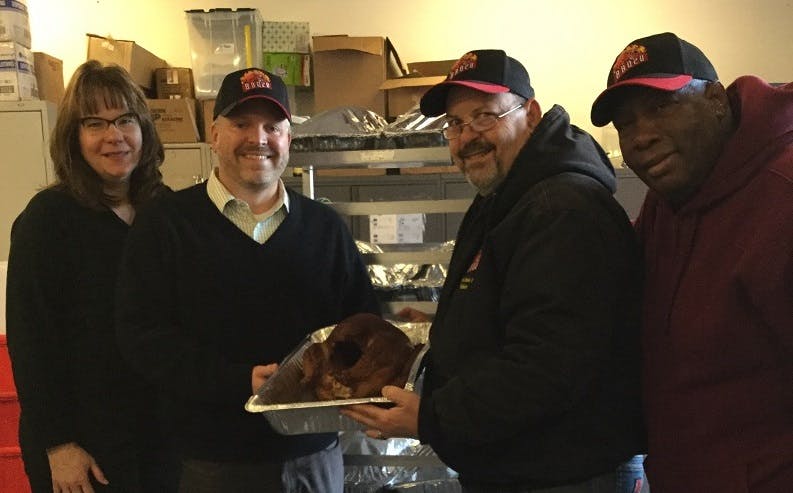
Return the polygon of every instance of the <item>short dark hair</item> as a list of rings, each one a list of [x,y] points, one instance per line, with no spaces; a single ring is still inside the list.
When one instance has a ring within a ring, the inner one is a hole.
[[[159,168],[164,159],[164,148],[159,138],[144,94],[125,69],[117,65],[105,65],[95,60],[89,60],[78,67],[69,82],[58,110],[58,114],[50,145],[50,152],[57,178],[56,186],[70,192],[80,204],[97,209],[118,203],[118,198],[109,196],[104,192],[103,181],[84,159],[79,143],[80,121],[83,116],[98,113],[98,101],[103,101],[107,108],[125,108],[136,116],[140,123],[142,135],[142,145],[140,161],[131,174],[128,195],[130,203],[136,206],[148,200],[165,188]]]

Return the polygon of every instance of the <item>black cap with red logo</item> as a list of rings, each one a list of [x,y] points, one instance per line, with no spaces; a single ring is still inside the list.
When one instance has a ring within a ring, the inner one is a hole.
[[[505,93],[510,92],[528,99],[534,97],[534,91],[530,84],[529,76],[524,66],[515,59],[510,57],[502,50],[474,50],[463,55],[452,67],[445,80],[429,89],[423,96],[420,102],[420,108],[422,113],[427,116],[437,116],[445,113],[447,96],[450,89],[455,86],[463,86],[486,93]]]
[[[275,104],[283,113],[286,119],[291,120],[287,90],[283,81],[279,76],[257,68],[246,68],[226,75],[217,94],[214,109],[213,120],[220,116],[225,116],[241,103],[253,99],[266,99]]]
[[[593,104],[591,115],[592,123],[596,126],[604,126],[612,120],[614,108],[619,101],[619,88],[629,86],[641,86],[666,91],[675,91],[685,86],[694,79],[713,81],[719,80],[717,74],[712,64],[699,48],[672,33],[666,32],[635,40],[622,50],[615,60],[609,72],[606,89],[597,98]]]

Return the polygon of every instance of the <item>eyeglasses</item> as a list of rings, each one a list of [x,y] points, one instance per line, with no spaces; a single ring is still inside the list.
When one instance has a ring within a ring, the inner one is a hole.
[[[83,128],[88,132],[92,134],[100,134],[105,132],[112,123],[120,132],[127,133],[136,130],[139,126],[139,121],[137,115],[133,113],[125,113],[112,120],[96,117],[89,117],[81,118],[80,122]]]
[[[448,140],[452,140],[458,138],[462,133],[465,126],[469,125],[471,129],[476,132],[482,132],[491,129],[497,124],[499,120],[523,106],[526,103],[521,103],[501,114],[487,112],[479,113],[470,120],[471,121],[451,124],[447,122],[442,131],[443,136]]]

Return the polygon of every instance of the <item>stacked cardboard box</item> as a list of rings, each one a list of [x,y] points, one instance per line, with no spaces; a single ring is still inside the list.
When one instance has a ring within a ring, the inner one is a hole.
[[[390,40],[380,36],[366,37],[353,37],[345,35],[337,36],[313,36],[313,44],[315,95],[315,110],[318,112],[342,106],[358,106],[386,116],[387,111],[385,94],[380,89],[381,84],[388,78],[401,77],[405,72],[398,55]]]
[[[93,34],[87,34],[88,42],[87,59],[95,59],[105,63],[114,63],[120,65],[128,71],[134,81],[148,92],[150,96],[154,95],[153,73],[155,69],[168,66],[166,62],[142,47],[133,41],[125,40],[118,40]]]
[[[38,90],[39,99],[50,101],[58,105],[63,97],[64,92],[63,61],[44,52],[33,52],[34,60],[34,67]]]
[[[147,103],[152,115],[160,140],[164,143],[191,143],[201,141],[198,130],[197,107],[197,100],[190,98],[183,98],[179,99],[149,99]]]
[[[170,99],[195,98],[195,89],[192,71],[190,68],[159,68],[154,71],[155,81],[156,97],[159,99]]]
[[[0,0],[0,101],[14,101],[38,98],[38,92],[34,69],[34,59],[30,50],[31,38],[27,6],[24,0]]]
[[[0,41],[0,101],[12,101],[38,99],[38,92],[37,83],[34,71],[34,57],[30,49],[15,41]]]
[[[27,48],[31,48],[31,37],[28,10],[25,0],[0,0],[0,41],[13,41],[18,43]]]

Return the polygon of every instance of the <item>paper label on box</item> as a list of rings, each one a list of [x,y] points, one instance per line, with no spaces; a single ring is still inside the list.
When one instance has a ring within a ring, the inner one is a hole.
[[[33,54],[28,48],[16,42],[0,42],[0,101],[12,101],[32,99],[38,99],[38,92],[36,80],[33,68]]]
[[[177,70],[167,70],[166,73],[166,84],[179,84],[179,71]]]
[[[370,220],[370,242],[377,244],[405,244],[422,243],[425,226],[425,218],[424,214],[419,213],[415,214],[396,214],[374,215],[369,216]]]

